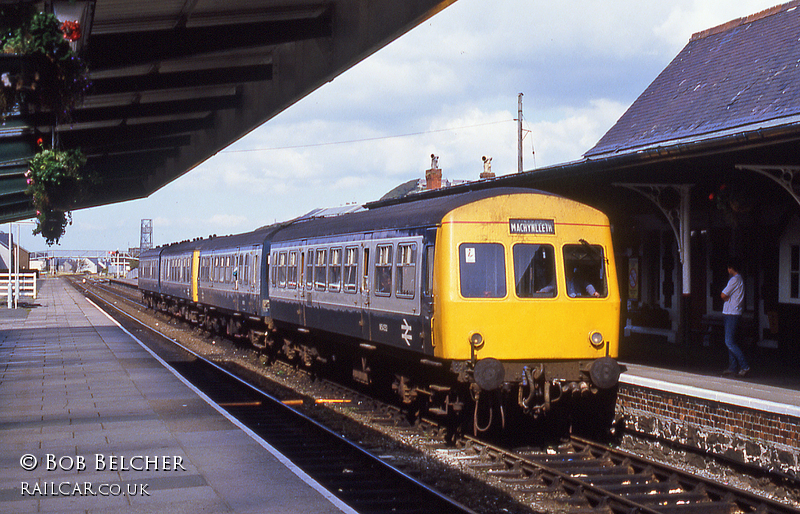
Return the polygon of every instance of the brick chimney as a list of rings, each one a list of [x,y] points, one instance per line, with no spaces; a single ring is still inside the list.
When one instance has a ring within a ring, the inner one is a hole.
[[[431,153],[431,169],[426,170],[425,176],[426,180],[426,190],[430,190],[437,189],[441,188],[442,170],[438,166],[438,157]]]

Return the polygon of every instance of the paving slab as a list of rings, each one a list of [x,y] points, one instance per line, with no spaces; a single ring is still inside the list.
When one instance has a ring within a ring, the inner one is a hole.
[[[61,278],[45,278],[35,307],[16,309],[0,308],[0,513],[49,512],[68,513],[172,513],[221,512],[269,514],[307,512],[327,514],[354,513],[268,445],[256,439],[220,413],[146,351],[139,343]]]

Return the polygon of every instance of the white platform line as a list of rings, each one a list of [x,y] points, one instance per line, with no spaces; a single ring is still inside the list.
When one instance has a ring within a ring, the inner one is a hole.
[[[800,418],[800,407],[792,405],[707,389],[645,377],[623,373],[620,377],[620,382],[632,385],[639,386],[691,397],[704,399],[767,412],[791,416]]]

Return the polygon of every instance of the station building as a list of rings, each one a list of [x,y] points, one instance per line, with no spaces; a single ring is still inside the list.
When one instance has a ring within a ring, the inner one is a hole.
[[[728,279],[726,262],[732,257],[740,261],[746,286],[746,307],[741,328],[745,347],[800,356],[800,118],[800,2],[795,1],[694,34],[685,47],[582,160],[481,182],[486,186],[519,185],[551,191],[597,207],[608,214],[613,227],[623,302],[622,324],[626,337],[642,334],[681,344],[706,346],[722,340],[722,301],[719,296]]]

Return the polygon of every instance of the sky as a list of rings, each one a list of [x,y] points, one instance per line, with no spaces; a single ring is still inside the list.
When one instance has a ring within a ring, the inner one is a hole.
[[[291,219],[318,207],[333,207],[376,200],[401,183],[423,176],[435,153],[444,178],[476,180],[483,169],[482,156],[492,157],[492,171],[498,176],[517,172],[517,95],[523,92],[524,171],[577,160],[594,145],[697,32],[777,5],[776,0],[632,0],[541,2],[526,0],[460,0],[334,79],[205,162],[147,198],[73,212],[73,221],[58,245],[48,247],[42,237],[31,235],[32,225],[21,226],[21,245],[28,250],[122,250],[139,246],[141,219],[151,219],[153,246],[181,240],[245,232],[273,222]]]

